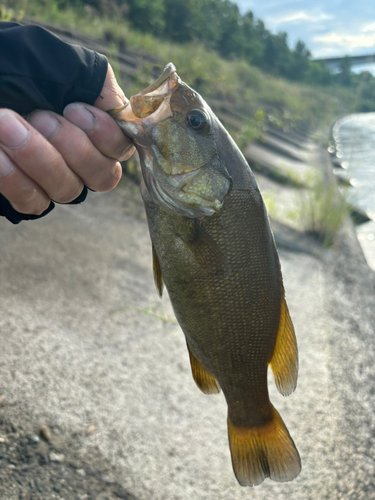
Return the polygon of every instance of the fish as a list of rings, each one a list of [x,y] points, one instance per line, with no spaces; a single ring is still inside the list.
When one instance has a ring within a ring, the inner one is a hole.
[[[272,370],[277,389],[286,397],[296,389],[298,370],[298,355],[295,332],[286,301],[279,259],[264,202],[250,167],[232,138],[203,98],[180,79],[173,64],[169,63],[156,81],[140,93],[131,97],[129,103],[110,112],[122,129],[134,142],[140,158],[142,173],[141,192],[146,211],[152,246],[153,269],[156,288],[161,297],[165,284],[177,319],[185,335],[193,379],[203,394],[214,394],[223,391],[228,407],[227,423],[229,445],[234,473],[240,486],[256,486],[266,479],[283,482],[292,480],[301,472],[301,460],[296,447],[281,417],[270,401],[267,382],[268,365]]]

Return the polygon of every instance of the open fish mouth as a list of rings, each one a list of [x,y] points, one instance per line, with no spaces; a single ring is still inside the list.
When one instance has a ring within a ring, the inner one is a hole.
[[[131,97],[130,102],[134,115],[138,118],[146,118],[155,112],[160,107],[176,86],[179,81],[179,78],[176,72],[176,69],[173,63],[169,63],[165,68],[161,76],[152,84],[144,90],[135,96]]]
[[[161,86],[166,83],[169,78],[174,74],[176,74],[176,68],[174,64],[170,62],[165,67],[161,76],[153,83],[148,87],[139,93],[138,95],[144,95],[153,93],[157,91],[158,93],[162,93],[162,91]]]
[[[142,120],[148,117],[157,111],[166,100],[170,97],[180,80],[177,74],[176,69],[173,63],[168,63],[164,69],[160,77],[148,87],[136,95],[131,97],[129,102],[124,105],[108,111],[108,112],[128,134],[130,132],[126,128],[126,123],[134,122],[138,122],[137,119]]]

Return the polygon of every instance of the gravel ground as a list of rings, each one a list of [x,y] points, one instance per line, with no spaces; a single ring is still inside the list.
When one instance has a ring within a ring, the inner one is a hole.
[[[296,392],[286,399],[278,394],[270,377],[271,399],[283,417],[301,454],[304,470],[292,483],[282,484],[267,481],[253,490],[239,487],[232,473],[226,431],[226,406],[222,396],[203,396],[192,381],[184,338],[174,318],[167,296],[160,302],[153,285],[149,236],[139,196],[130,183],[104,195],[90,194],[88,201],[80,207],[59,206],[46,219],[14,226],[0,219],[0,499],[81,500],[127,499],[148,500],[227,500],[256,499],[298,500],[375,499],[375,456],[374,327],[375,323],[374,273],[369,270],[349,226],[335,249],[323,253],[314,241],[278,223],[274,227],[280,253],[288,302],[297,333],[300,355],[300,378]]]

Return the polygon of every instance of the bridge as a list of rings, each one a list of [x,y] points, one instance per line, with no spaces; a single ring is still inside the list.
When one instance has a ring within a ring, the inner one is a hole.
[[[341,64],[344,60],[349,59],[351,66],[359,66],[371,64],[375,64],[375,54],[366,54],[368,55],[349,56],[345,56],[326,58],[318,58],[313,61],[323,62],[331,71],[336,71],[340,69]]]

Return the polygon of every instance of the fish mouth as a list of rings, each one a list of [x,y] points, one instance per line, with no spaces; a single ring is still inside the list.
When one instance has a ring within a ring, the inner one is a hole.
[[[138,118],[144,119],[156,112],[168,99],[179,82],[179,78],[176,72],[176,69],[173,63],[169,63],[165,68],[162,74],[154,83],[138,94],[130,98],[130,102],[134,115]]]
[[[144,119],[149,117],[159,110],[162,106],[166,112],[168,105],[173,91],[177,86],[180,81],[173,63],[169,63],[165,67],[160,77],[148,87],[136,95],[131,97],[127,103],[122,106],[107,111],[118,123],[125,132],[131,135],[131,131],[126,125],[130,123],[141,123]],[[155,122],[160,120],[160,112],[155,118]]]
[[[175,65],[174,64],[170,62],[165,67],[161,76],[153,83],[148,87],[139,93],[138,96],[142,95],[151,94],[155,92],[160,92],[161,90],[161,86],[169,80],[171,76],[175,75],[178,78]]]

